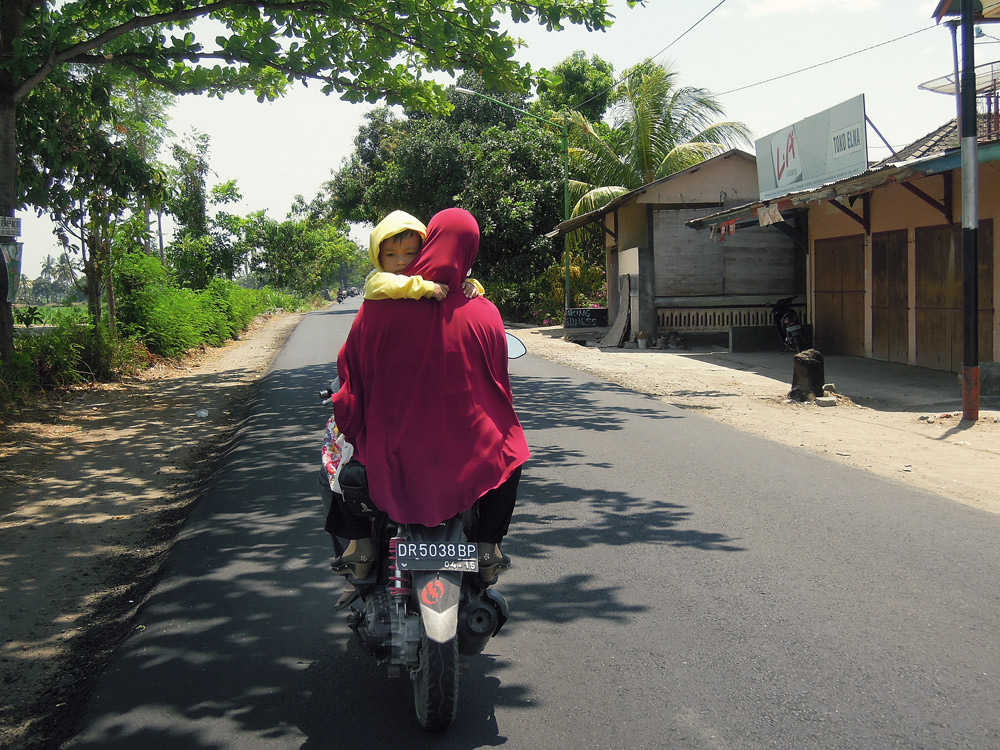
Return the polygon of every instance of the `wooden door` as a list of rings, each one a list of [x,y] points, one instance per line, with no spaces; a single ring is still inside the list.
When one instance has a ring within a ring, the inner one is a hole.
[[[872,280],[873,284],[872,313],[872,326],[873,358],[904,363],[908,362],[908,291],[907,230],[895,231],[872,234]]]
[[[930,368],[955,371],[961,370],[963,356],[963,262],[961,227],[922,227],[916,230],[915,264],[916,298],[916,364]],[[992,283],[993,275],[993,234],[992,219],[980,222],[977,247],[979,320],[979,360],[991,360],[993,342],[992,329],[995,314]]]
[[[865,300],[864,295],[864,234],[845,237],[817,240],[814,246],[814,277],[816,302],[813,319],[814,345],[823,352],[865,356],[864,337]]]

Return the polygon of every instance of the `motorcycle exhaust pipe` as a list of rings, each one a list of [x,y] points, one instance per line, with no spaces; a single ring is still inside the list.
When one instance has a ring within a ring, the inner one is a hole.
[[[458,635],[458,648],[460,654],[468,656],[481,653],[497,628],[498,614],[494,608],[482,600],[470,602],[459,614]]]
[[[468,656],[481,653],[491,637],[495,636],[506,622],[509,611],[507,603],[503,596],[494,589],[488,589],[477,599],[468,601],[460,609],[458,628],[458,646],[460,654]]]

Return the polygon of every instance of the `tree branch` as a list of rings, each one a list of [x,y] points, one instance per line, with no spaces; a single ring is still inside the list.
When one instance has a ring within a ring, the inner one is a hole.
[[[84,41],[63,50],[52,53],[43,65],[15,89],[14,98],[15,102],[19,101],[38,85],[59,65],[79,55],[85,54],[128,33],[144,28],[194,19],[235,6],[244,5],[251,5],[270,10],[309,10],[322,6],[315,0],[303,0],[299,2],[279,2],[271,3],[254,0],[217,0],[206,5],[142,17],[137,17],[106,31],[90,40]]]
[[[134,61],[147,59],[146,56],[137,53],[117,55],[109,58],[99,55],[79,55],[65,62],[97,66],[118,66],[128,69],[144,80],[152,82],[174,94],[191,93],[191,90],[172,85],[162,79],[150,74],[148,70],[136,65]],[[210,60],[220,60],[231,63],[253,64],[249,59],[224,52],[192,53],[181,52],[169,53],[164,54],[165,59],[199,62]],[[272,60],[266,66],[295,77],[334,83],[346,84],[350,81],[338,77],[294,69],[288,66],[283,66]]]

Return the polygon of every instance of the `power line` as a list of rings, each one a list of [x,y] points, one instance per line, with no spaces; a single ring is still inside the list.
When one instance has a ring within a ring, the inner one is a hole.
[[[689,33],[706,19],[728,0],[720,0],[716,5],[697,21],[657,53],[648,57],[650,59],[657,57],[662,54]],[[630,73],[625,75],[606,89],[578,104],[574,106],[577,109],[612,90],[629,77]]]
[[[696,22],[679,36],[672,41],[665,47],[650,57],[654,58],[662,54],[668,49],[674,45],[706,19],[716,10],[726,2],[726,0],[721,0],[717,4]]]
[[[803,68],[764,80],[726,91],[716,95],[720,97],[782,79],[804,72],[811,70],[881,47],[938,27],[936,25],[923,28],[883,42],[849,53]]]

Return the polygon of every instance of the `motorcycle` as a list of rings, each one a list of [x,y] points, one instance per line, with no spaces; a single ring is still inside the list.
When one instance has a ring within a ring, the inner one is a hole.
[[[480,654],[509,618],[509,607],[503,595],[491,586],[496,580],[484,581],[480,573],[477,545],[477,506],[434,527],[396,522],[374,507],[368,495],[365,474],[348,460],[339,477],[345,503],[355,512],[370,518],[377,557],[365,579],[354,576],[353,569],[345,575],[357,590],[362,606],[352,609],[346,620],[362,649],[381,663],[387,663],[390,678],[408,674],[413,683],[415,712],[419,723],[429,731],[442,731],[454,721],[458,706],[461,659]],[[516,358],[526,353],[522,343],[508,334],[508,358]],[[326,404],[338,386],[336,380],[321,394]]]
[[[793,307],[792,303],[798,295],[793,295],[779,300],[771,306],[772,315],[784,349],[798,353],[804,350],[804,337],[798,311]]]

